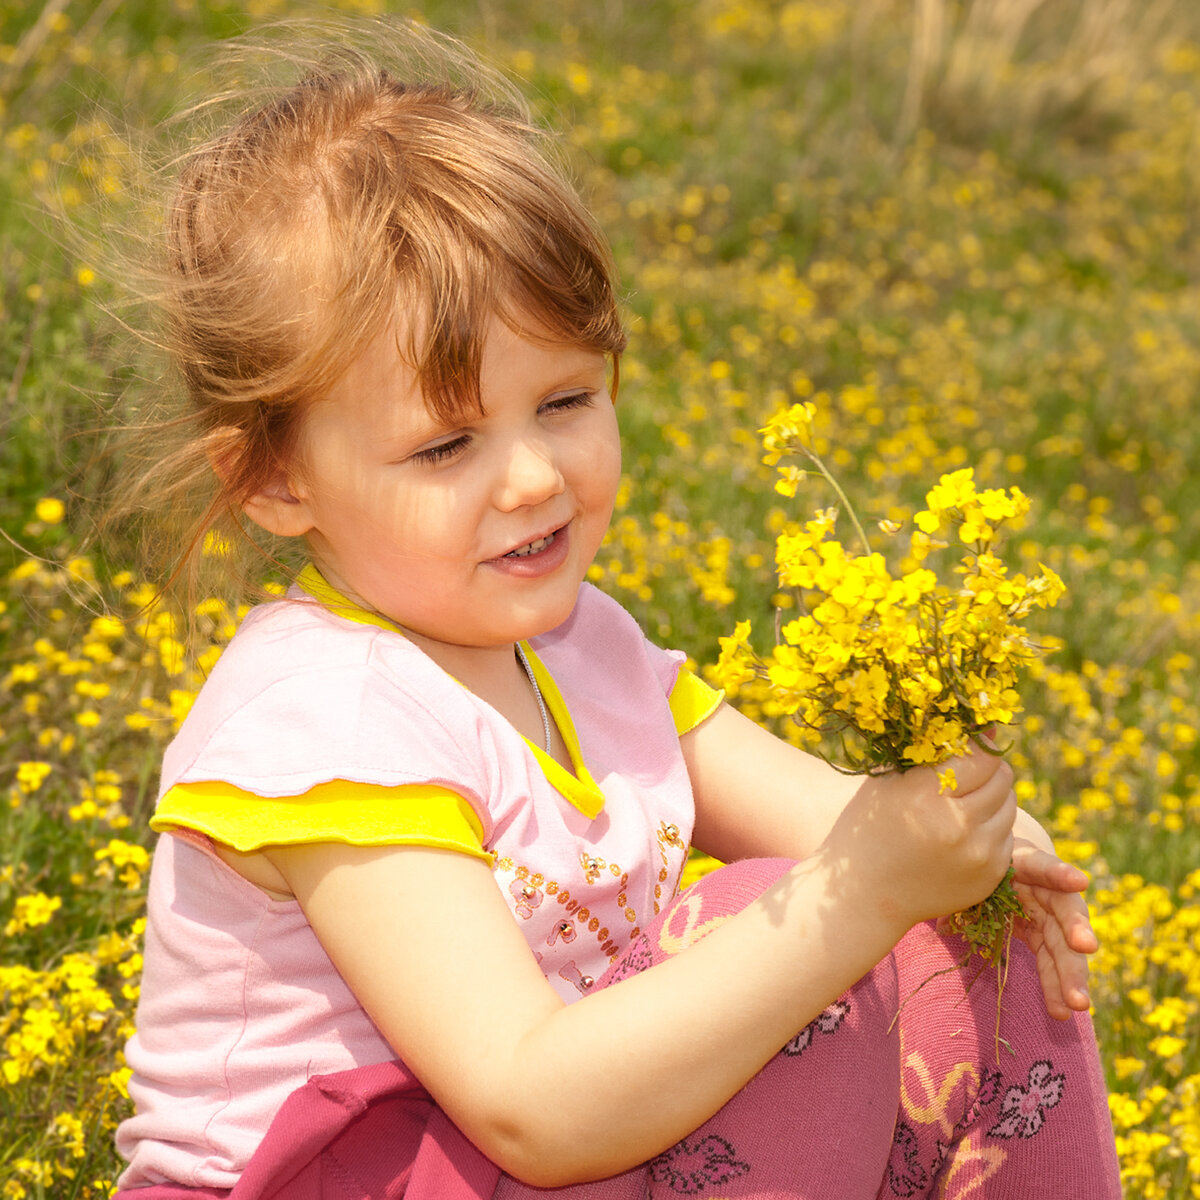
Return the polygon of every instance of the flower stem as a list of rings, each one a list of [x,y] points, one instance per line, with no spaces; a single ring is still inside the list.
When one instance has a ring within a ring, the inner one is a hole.
[[[844,511],[848,514],[863,548],[864,555],[869,556],[872,552],[868,538],[851,503],[837,480],[814,450],[801,444],[800,448],[804,454],[814,465],[820,474],[833,489]]]

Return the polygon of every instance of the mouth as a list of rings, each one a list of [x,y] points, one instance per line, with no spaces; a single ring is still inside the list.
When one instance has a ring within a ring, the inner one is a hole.
[[[543,551],[553,543],[560,532],[556,530],[508,552],[502,557],[511,559],[528,557]]]

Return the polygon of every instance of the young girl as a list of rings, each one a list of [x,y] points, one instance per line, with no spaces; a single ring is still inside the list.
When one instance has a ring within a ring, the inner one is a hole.
[[[958,790],[944,795],[933,772],[849,780],[744,719],[583,578],[609,523],[621,469],[614,402],[622,334],[606,246],[520,108],[462,85],[400,77],[348,51],[201,146],[183,164],[168,221],[167,326],[194,413],[193,457],[209,463],[218,494],[195,531],[240,513],[271,534],[304,541],[309,561],[285,597],[252,610],[212,673],[163,762],[138,1031],[127,1048],[136,1113],[121,1126],[122,1197],[513,1196],[576,1184],[599,1196],[873,1196],[1110,1197],[1120,1194],[1105,1092],[1087,1014],[1086,955],[1097,947],[1079,894],[1086,882],[1014,803],[1008,766],[984,752],[954,761]],[[997,1062],[995,980],[949,969],[962,950],[931,923],[986,896],[1013,861],[1030,916],[1010,959]],[[692,844],[731,864],[680,894],[679,877]]]

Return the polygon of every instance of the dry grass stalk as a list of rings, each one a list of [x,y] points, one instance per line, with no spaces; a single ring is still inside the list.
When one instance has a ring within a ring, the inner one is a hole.
[[[861,46],[873,30],[894,25],[907,9],[911,14],[907,78],[894,129],[894,143],[904,145],[921,126],[947,127],[959,136],[972,137],[1002,128],[1025,140],[1040,130],[1066,124],[1082,133],[1107,123],[1117,113],[1122,98],[1153,68],[1165,46],[1185,34],[1197,15],[1188,0],[920,0],[899,6],[894,0],[867,0],[859,11],[856,39]]]

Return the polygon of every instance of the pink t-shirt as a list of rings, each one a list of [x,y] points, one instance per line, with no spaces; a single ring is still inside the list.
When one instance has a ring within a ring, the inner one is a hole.
[[[253,610],[219,661],[163,762],[162,794],[177,784],[219,780],[262,797],[290,797],[335,780],[378,785],[433,784],[451,789],[468,801],[479,820],[497,882],[545,975],[565,1001],[576,1000],[675,893],[690,839],[695,807],[669,700],[683,656],[653,647],[618,603],[585,584],[569,620],[532,642],[550,708],[572,754],[571,773],[522,738],[502,715],[457,683],[398,632],[350,621],[304,599],[275,602]],[[203,836],[184,834],[161,838],[151,874],[144,974],[135,1035],[127,1050],[137,1114],[119,1127],[118,1148],[130,1161],[122,1186],[171,1180],[193,1186],[232,1187],[284,1098],[309,1077],[395,1057],[325,955],[296,902],[272,900],[214,856]]]

